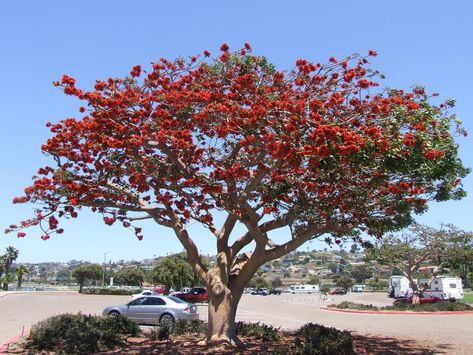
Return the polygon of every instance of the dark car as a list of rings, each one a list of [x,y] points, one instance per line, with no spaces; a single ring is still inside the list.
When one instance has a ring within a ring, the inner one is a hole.
[[[342,295],[346,294],[346,291],[342,288],[339,288],[335,289],[329,292],[330,295]]]
[[[269,290],[269,295],[280,295],[282,292],[282,290],[277,288],[273,288]]]
[[[204,287],[193,287],[189,292],[185,293],[180,292],[178,293],[174,293],[173,296],[177,297],[185,301],[186,302],[193,303],[197,303],[208,302],[208,293],[206,288]]]

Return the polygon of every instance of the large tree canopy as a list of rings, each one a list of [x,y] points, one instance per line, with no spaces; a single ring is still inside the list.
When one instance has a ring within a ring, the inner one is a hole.
[[[161,225],[172,228],[187,252],[188,258],[197,275],[209,285],[211,304],[221,297],[228,301],[230,311],[230,327],[210,322],[209,329],[217,337],[216,329],[234,339],[233,318],[244,286],[263,263],[286,254],[311,239],[330,233],[336,238],[348,235],[356,238],[361,230],[376,235],[399,229],[412,222],[412,214],[426,211],[426,202],[462,198],[461,180],[467,172],[459,158],[452,130],[463,133],[454,116],[448,113],[452,100],[434,106],[431,96],[420,86],[411,91],[380,89],[376,80],[378,73],[368,67],[367,57],[354,55],[342,60],[330,58],[326,65],[299,59],[290,72],[279,71],[263,57],[252,55],[248,43],[241,51],[233,52],[224,43],[220,56],[212,59],[207,51],[201,56],[173,60],[159,59],[147,72],[137,65],[125,79],[110,78],[96,83],[93,91],[84,91],[78,88],[74,79],[66,75],[54,85],[85,102],[80,108],[81,118],[67,118],[55,124],[48,123],[53,135],[41,149],[55,159],[56,166],[41,168],[25,195],[15,198],[14,203],[31,202],[41,205],[33,218],[10,227],[10,231],[39,224],[44,231],[43,239],[63,231],[58,226],[58,217],[76,217],[80,208],[86,206],[101,214],[106,224],[121,223],[142,238],[141,229],[134,224],[139,220],[150,219]],[[214,234],[218,253],[216,267],[209,269],[202,262],[197,248],[185,228],[191,220],[198,221]],[[277,245],[269,238],[268,232],[289,226],[287,241]],[[237,221],[245,226],[248,232],[232,240],[230,236]],[[214,224],[214,213],[226,213],[226,219],[222,227]],[[256,246],[253,253],[239,255],[244,247],[253,242]]]

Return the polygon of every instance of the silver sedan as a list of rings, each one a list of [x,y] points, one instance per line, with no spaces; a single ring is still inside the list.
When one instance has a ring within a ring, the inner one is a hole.
[[[134,299],[126,304],[118,305],[105,308],[102,315],[122,315],[140,324],[160,324],[170,326],[176,321],[183,320],[192,320],[199,319],[199,314],[196,306],[187,303],[176,297],[159,295],[161,296],[150,295]]]

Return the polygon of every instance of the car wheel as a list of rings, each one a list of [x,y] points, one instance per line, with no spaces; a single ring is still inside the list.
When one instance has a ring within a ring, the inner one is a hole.
[[[108,314],[108,315],[116,317],[116,316],[120,316],[120,313],[117,311],[110,311]]]
[[[160,318],[160,324],[166,327],[172,327],[173,323],[174,325],[175,320],[173,316],[171,314],[165,313]]]

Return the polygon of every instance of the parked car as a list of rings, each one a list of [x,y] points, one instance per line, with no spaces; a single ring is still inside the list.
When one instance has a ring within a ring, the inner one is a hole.
[[[342,295],[346,294],[345,290],[342,288],[337,288],[329,292],[330,295]]]
[[[278,288],[273,288],[271,289],[270,289],[268,293],[270,294],[268,295],[280,295],[282,292],[282,290]]]
[[[206,288],[204,287],[194,287],[189,291],[191,292],[178,292],[173,294],[173,296],[177,297],[185,301],[185,302],[194,303],[208,302],[208,293]]]
[[[140,324],[160,324],[170,326],[176,321],[185,320],[192,320],[199,319],[199,314],[196,306],[187,303],[176,297],[159,295],[160,296],[150,295],[136,298],[125,304],[117,305],[108,307],[103,310],[103,315],[121,315]]]
[[[353,285],[351,289],[352,292],[364,292],[364,291],[366,287],[365,285]]]
[[[131,297],[133,298],[131,299],[135,299],[139,297],[146,296],[159,295],[159,294],[152,290],[143,290],[143,291],[137,294],[133,294]]]
[[[254,295],[258,295],[267,296],[269,293],[267,289],[265,288],[257,288],[255,289],[249,294]]]

